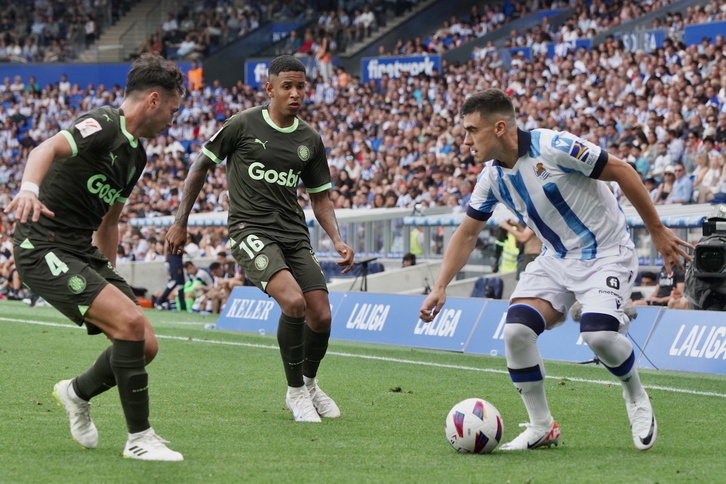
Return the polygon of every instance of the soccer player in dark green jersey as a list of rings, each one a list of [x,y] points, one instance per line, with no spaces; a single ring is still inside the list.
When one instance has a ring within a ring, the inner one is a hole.
[[[180,253],[186,240],[188,217],[209,169],[226,160],[230,202],[228,222],[231,252],[254,284],[276,300],[282,310],[277,335],[288,385],[286,404],[298,422],[320,422],[320,416],[334,418],[340,415],[338,405],[318,387],[316,374],[326,352],[331,329],[331,315],[326,282],[312,248],[304,214],[297,201],[296,191],[300,180],[306,187],[316,219],[328,235],[342,259],[337,262],[346,273],[353,266],[354,252],[342,239],[328,193],[332,185],[324,147],[320,135],[297,116],[305,96],[306,82],[304,65],[292,55],[274,58],[269,67],[266,88],[270,101],[268,105],[249,109],[227,119],[222,128],[210,138],[191,167],[174,224],[167,234],[171,249]]]
[[[14,242],[16,265],[25,285],[79,325],[85,324],[89,334],[103,333],[113,342],[86,372],[71,380],[65,380],[55,384],[54,395],[69,414],[72,437],[84,447],[95,448],[98,444],[98,432],[90,416],[90,398],[117,386],[128,429],[128,439],[122,456],[141,460],[182,461],[183,455],[170,449],[149,425],[148,377],[145,368],[155,356],[159,348],[151,324],[139,306],[131,288],[115,269],[118,240],[118,222],[124,203],[141,175],[146,163],[146,153],[138,138],[155,137],[170,125],[183,93],[183,75],[177,66],[157,55],[147,53],[133,63],[127,78],[125,96],[120,109],[104,106],[82,115],[63,130],[41,143],[29,154],[19,193],[4,210],[17,220]]]

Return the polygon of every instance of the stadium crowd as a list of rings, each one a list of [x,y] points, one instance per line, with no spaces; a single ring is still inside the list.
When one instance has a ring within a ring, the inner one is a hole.
[[[9,0],[0,4],[0,62],[30,63],[37,62],[65,62],[78,59],[82,51],[94,43],[102,31],[127,13],[136,0],[123,0],[85,1],[71,2],[59,0],[43,0],[29,1]]]
[[[651,53],[627,52],[621,42],[611,39],[588,51],[583,48],[550,58],[544,53],[535,53],[528,63],[515,56],[509,65],[490,52],[459,65],[443,62],[441,71],[431,75],[406,75],[366,83],[337,67],[326,79],[319,71],[313,71],[302,117],[320,132],[326,147],[334,186],[330,193],[336,208],[444,206],[460,211],[468,201],[479,170],[461,144],[465,135],[456,117],[466,95],[488,87],[499,87],[514,96],[521,129],[543,127],[567,130],[605,148],[634,165],[657,203],[692,203],[726,197],[726,43],[722,35],[688,47],[680,41],[683,26],[703,18],[704,14],[723,17],[726,8],[712,3],[703,8],[690,9],[681,20],[671,13],[664,16],[664,25],[679,25],[681,30],[672,30],[663,47]],[[145,142],[149,161],[142,179],[125,207],[124,220],[174,214],[189,166],[203,144],[230,115],[265,101],[265,92],[241,83],[226,89],[215,80],[189,91],[171,128],[165,134]],[[0,206],[5,206],[18,188],[26,157],[32,147],[66,125],[80,113],[103,104],[119,105],[124,91],[118,86],[70,84],[65,76],[56,83],[41,87],[31,78],[5,79],[0,88]],[[152,260],[163,256],[164,229],[133,228],[124,222],[120,227],[119,260]],[[208,178],[195,206],[195,212],[223,211],[229,208],[225,167],[220,165]],[[198,228],[189,241],[188,256],[213,256],[225,249],[226,231],[223,227]],[[0,276],[12,291],[12,219],[3,214]],[[303,208],[308,206],[307,194],[301,188],[298,199]]]

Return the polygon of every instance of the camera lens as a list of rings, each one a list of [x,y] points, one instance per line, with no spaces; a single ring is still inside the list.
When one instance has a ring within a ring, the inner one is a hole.
[[[723,247],[700,247],[696,247],[695,261],[697,270],[702,273],[718,273],[723,271],[726,260],[726,252]]]

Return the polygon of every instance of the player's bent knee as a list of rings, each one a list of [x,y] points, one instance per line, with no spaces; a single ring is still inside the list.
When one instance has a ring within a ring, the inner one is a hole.
[[[583,340],[595,354],[599,354],[603,351],[606,351],[615,341],[618,336],[618,333],[610,330],[604,330],[600,331],[586,332],[581,333]]]
[[[332,323],[332,319],[329,312],[327,316],[319,317],[308,317],[306,321],[308,325],[312,331],[322,333],[330,331]]]
[[[306,302],[302,294],[291,294],[279,299],[278,302],[283,313],[293,317],[301,317],[305,316],[306,308]]]
[[[528,327],[522,324],[513,323],[515,324],[506,324],[502,335],[506,345],[512,348],[516,348],[535,342],[537,338],[537,334]]]

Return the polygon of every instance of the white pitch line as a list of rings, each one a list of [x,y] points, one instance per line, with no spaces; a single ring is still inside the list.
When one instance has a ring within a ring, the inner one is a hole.
[[[422,366],[490,373],[504,374],[508,375],[508,371],[485,368],[470,367],[461,365],[445,364],[413,360],[338,352],[328,351],[328,355],[381,361]],[[213,344],[274,350],[278,352],[280,347],[273,345],[201,339],[188,337],[172,336],[156,334],[157,338],[189,342]],[[726,394],[711,392],[706,392],[654,385],[645,385],[643,388],[670,392],[713,397],[726,398]],[[0,321],[17,322],[28,324],[76,329],[84,329],[76,325],[43,322],[0,317]],[[548,375],[544,378],[555,380],[566,380],[575,382],[605,385],[613,385],[616,381],[604,380],[594,380],[571,377],[563,377]]]

